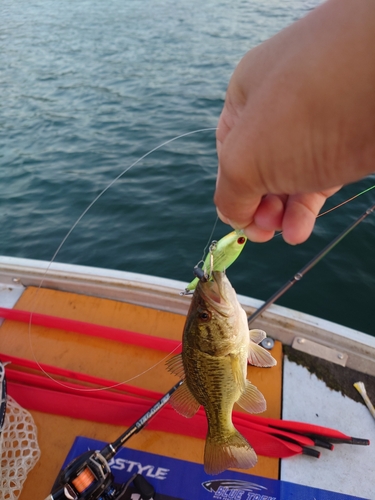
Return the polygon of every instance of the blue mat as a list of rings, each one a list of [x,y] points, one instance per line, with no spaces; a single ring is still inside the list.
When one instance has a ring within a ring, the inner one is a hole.
[[[210,476],[205,473],[202,465],[194,463],[126,448],[121,448],[109,464],[114,475],[116,483],[125,483],[135,473],[142,474],[153,486],[156,492],[154,500],[311,500],[347,500],[360,499],[361,497],[342,494],[295,484],[231,471],[226,471],[216,476]],[[102,450],[107,443],[82,437],[77,437],[64,463],[63,468],[76,457],[89,449],[94,450]],[[130,487],[126,500],[143,500]]]

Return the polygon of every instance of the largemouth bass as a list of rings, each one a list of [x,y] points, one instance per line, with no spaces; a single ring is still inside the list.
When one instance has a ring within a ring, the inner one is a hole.
[[[207,415],[208,427],[204,456],[204,467],[207,474],[217,474],[230,467],[248,469],[257,463],[257,456],[250,444],[235,428],[232,422],[232,410],[236,402],[248,412],[257,413],[266,410],[266,402],[260,391],[247,380],[247,362],[260,366],[274,366],[276,361],[269,352],[257,344],[266,336],[264,332],[255,329],[249,332],[246,314],[239,303],[235,292],[224,272],[212,271],[212,281],[199,281],[195,290],[184,328],[182,353],[170,359],[167,364],[169,370],[185,381],[171,397],[170,403],[179,413],[187,417],[192,417],[202,404]]]

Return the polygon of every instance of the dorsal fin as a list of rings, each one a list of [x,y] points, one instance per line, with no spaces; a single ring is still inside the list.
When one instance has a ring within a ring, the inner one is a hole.
[[[257,329],[253,329],[249,331],[250,339],[257,344],[258,344],[263,340],[266,338],[266,332],[262,331],[264,330]]]

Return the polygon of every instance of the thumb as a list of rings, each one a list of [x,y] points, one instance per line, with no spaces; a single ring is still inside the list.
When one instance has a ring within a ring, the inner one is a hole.
[[[260,204],[262,197],[248,195],[246,190],[243,190],[243,185],[235,179],[230,176],[226,176],[219,164],[214,200],[219,218],[225,223],[230,225],[235,229],[240,229],[244,228],[253,222],[254,216]]]
[[[261,201],[263,195],[267,192],[265,188],[262,188],[259,176],[256,170],[251,152],[250,140],[245,134],[246,126],[241,126],[241,123],[237,123],[226,135],[223,141],[219,140],[220,136],[218,132],[217,147],[219,164],[214,201],[217,208],[218,214],[222,221],[229,224],[237,229],[246,227],[253,221],[254,215]]]

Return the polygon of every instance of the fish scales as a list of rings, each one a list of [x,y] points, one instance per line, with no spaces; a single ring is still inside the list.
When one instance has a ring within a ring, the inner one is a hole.
[[[186,363],[186,372],[189,374],[186,379],[187,385],[199,403],[205,407],[206,412],[210,425],[211,433],[224,433],[231,421],[231,410],[234,404],[241,395],[241,389],[236,383],[235,378],[231,372],[231,360],[229,356],[223,357],[214,357],[201,352],[198,352],[193,360],[189,357]],[[210,399],[210,405],[206,404]]]
[[[187,417],[191,417],[198,411],[200,404],[204,407],[208,422],[208,430],[205,447],[204,460],[205,471],[210,474],[216,474],[230,467],[247,468],[254,466],[257,460],[256,455],[250,444],[235,428],[232,422],[233,407],[236,402],[246,410],[255,413],[264,411],[266,404],[263,396],[258,389],[247,380],[247,360],[258,366],[274,366],[276,362],[269,352],[257,344],[265,337],[265,333],[259,330],[253,330],[249,332],[246,314],[238,301],[236,294],[224,272],[214,271],[212,275],[212,281],[204,282],[199,281],[193,296],[184,328],[182,353],[170,359],[167,363],[169,370],[184,379],[185,383],[174,393],[170,402],[177,411]]]

